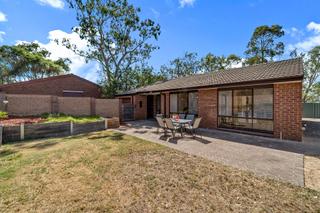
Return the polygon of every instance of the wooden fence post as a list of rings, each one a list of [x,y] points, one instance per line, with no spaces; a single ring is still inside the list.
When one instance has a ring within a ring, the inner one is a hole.
[[[21,123],[20,126],[20,140],[24,140],[25,136],[25,135],[24,132],[25,134],[24,128],[25,130],[24,125],[24,123]]]
[[[70,135],[73,135],[74,130],[73,132],[74,126],[73,121],[70,121]]]
[[[2,144],[2,140],[3,136],[2,138],[3,132],[3,126],[0,126],[0,148]]]
[[[105,123],[105,129],[108,129],[108,119],[106,118],[104,119]]]

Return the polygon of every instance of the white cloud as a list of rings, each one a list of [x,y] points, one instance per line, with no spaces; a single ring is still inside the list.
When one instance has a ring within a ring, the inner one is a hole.
[[[4,41],[4,38],[3,38],[6,33],[4,31],[0,31],[0,43]]]
[[[186,6],[193,6],[193,5],[195,1],[196,0],[179,0],[180,7],[182,8]]]
[[[46,48],[50,53],[51,51],[50,59],[55,60],[62,58],[69,58],[71,61],[70,68],[70,72],[83,77],[87,79],[92,81],[96,81],[98,77],[98,73],[99,67],[97,62],[92,62],[86,63],[84,58],[76,54],[71,50],[61,45],[58,45],[55,41],[55,39],[60,40],[64,38],[69,39],[72,44],[76,44],[78,49],[83,50],[87,49],[87,42],[81,39],[75,32],[69,33],[59,30],[54,30],[49,32],[48,38],[49,42],[47,43],[43,43],[36,41],[41,47]],[[25,41],[17,41],[17,43],[21,43]]]
[[[4,13],[0,11],[0,22],[6,22],[7,21],[6,14],[4,14]]]
[[[296,28],[297,27],[292,27],[289,29],[285,29],[285,31],[284,29],[285,33],[289,34],[292,38],[300,39],[304,34],[304,33],[303,31]]]
[[[62,9],[63,9],[65,4],[64,4],[63,0],[35,0],[41,5],[47,5],[55,8]]]
[[[289,44],[288,46],[288,50],[291,51],[297,48],[298,52],[304,52],[308,51],[314,47],[320,45],[320,24],[314,22],[310,22],[306,27],[307,31],[309,31],[308,36],[306,36],[300,41],[294,44]]]
[[[314,22],[310,22],[307,26],[307,29],[310,31],[315,31],[316,33],[320,33],[320,23],[318,24]]]

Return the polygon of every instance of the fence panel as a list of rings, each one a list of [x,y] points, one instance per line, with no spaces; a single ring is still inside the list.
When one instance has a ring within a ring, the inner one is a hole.
[[[304,103],[303,106],[303,117],[306,118],[320,118],[320,103]]]
[[[95,122],[80,124],[74,123],[73,128],[73,134],[78,134],[91,132],[105,130],[105,122],[104,120],[102,121]]]

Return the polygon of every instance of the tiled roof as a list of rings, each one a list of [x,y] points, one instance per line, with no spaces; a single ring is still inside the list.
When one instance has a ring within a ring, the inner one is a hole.
[[[296,58],[298,59],[293,59],[275,62],[272,62],[244,67],[218,71],[210,73],[202,74],[198,74],[166,81],[126,92],[118,95],[127,95],[139,93],[181,89],[194,88],[213,86],[217,86],[248,83],[255,82],[272,81],[276,81],[290,79],[303,79],[303,62],[301,58]]]

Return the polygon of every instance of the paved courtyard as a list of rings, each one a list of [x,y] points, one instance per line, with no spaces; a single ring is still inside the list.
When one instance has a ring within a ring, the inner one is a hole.
[[[206,158],[210,160],[241,169],[250,171],[259,176],[264,176],[288,182],[297,185],[304,186],[304,154],[320,155],[320,145],[316,143],[303,143],[288,141],[281,141],[276,139],[215,130],[209,130],[201,129],[202,138],[198,137],[194,139],[188,134],[182,139],[178,133],[176,140],[169,137],[165,137],[162,133],[158,133],[155,121],[134,121],[120,127],[118,131],[157,143],[194,155]]]

